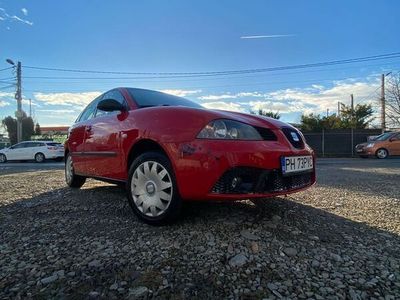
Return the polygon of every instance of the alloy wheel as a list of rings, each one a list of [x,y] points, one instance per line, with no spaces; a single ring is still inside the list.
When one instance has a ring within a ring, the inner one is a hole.
[[[387,150],[383,149],[379,149],[377,152],[377,157],[381,159],[386,158],[387,156]]]
[[[71,156],[68,156],[65,166],[65,174],[67,183],[70,184],[72,182],[73,178],[73,165]]]

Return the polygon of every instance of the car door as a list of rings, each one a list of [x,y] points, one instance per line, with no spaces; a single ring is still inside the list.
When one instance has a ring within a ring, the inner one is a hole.
[[[26,160],[30,160],[34,158],[34,153],[33,153],[35,149],[33,148],[35,147],[37,143],[33,142],[25,142],[24,145],[24,147],[22,147],[20,153],[20,158],[18,159]]]
[[[124,126],[124,122],[127,116],[127,111],[122,113],[118,111],[111,112],[107,112],[97,109],[95,117],[87,123],[88,128],[85,137],[85,148],[87,168],[88,171],[91,176],[109,178],[118,180],[124,178],[123,162],[121,150],[121,141],[123,137],[122,131]],[[127,101],[118,89],[114,89],[104,94],[103,99],[112,99],[118,101],[128,109]]]
[[[84,175],[88,175],[86,167],[86,161],[87,157],[85,155],[84,142],[88,123],[94,116],[96,111],[96,107],[98,100],[102,97],[100,96],[91,102],[83,111],[80,115],[75,123],[70,127],[68,134],[68,149],[73,161],[74,170],[76,174]]]
[[[398,133],[390,138],[389,151],[390,154],[395,155],[400,155],[400,133]]]
[[[21,142],[11,147],[10,148],[6,155],[8,160],[22,160],[24,156],[25,147],[26,143],[25,142]]]

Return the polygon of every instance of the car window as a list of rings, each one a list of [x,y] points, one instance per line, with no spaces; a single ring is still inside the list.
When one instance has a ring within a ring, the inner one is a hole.
[[[26,143],[20,143],[18,144],[17,144],[11,147],[11,149],[19,149],[24,148]]]
[[[135,101],[140,108],[144,107],[161,106],[181,106],[197,108],[205,108],[200,105],[194,102],[184,98],[156,91],[142,89],[132,88],[127,88],[128,92]]]
[[[119,90],[115,89],[105,93],[102,99],[112,99],[117,101],[126,107],[128,107],[124,97],[123,96]],[[100,116],[113,114],[117,114],[119,112],[108,112],[97,109],[96,113],[96,117]]]
[[[97,98],[89,104],[82,113],[79,118],[78,122],[80,122],[88,120],[94,117],[96,110],[97,103],[99,99],[100,98]]]
[[[393,136],[392,139],[392,140],[399,141],[400,139],[400,134],[397,134]]]

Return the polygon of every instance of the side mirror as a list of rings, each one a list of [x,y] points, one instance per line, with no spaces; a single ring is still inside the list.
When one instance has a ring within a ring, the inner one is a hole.
[[[98,103],[97,108],[100,110],[108,112],[119,111],[126,111],[126,107],[119,102],[113,99],[105,99],[103,100],[102,100]]]

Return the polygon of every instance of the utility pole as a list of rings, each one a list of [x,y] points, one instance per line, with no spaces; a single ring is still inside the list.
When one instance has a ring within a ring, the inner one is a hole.
[[[354,98],[353,94],[350,95],[351,99],[351,108],[353,114],[354,111]]]
[[[381,100],[380,98],[381,106],[381,123],[382,133],[384,133],[386,128],[385,108],[385,74],[382,74],[381,77]]]
[[[33,118],[32,117],[32,103],[30,102],[32,102],[30,98],[29,100],[29,117]]]
[[[17,110],[15,114],[15,115],[17,119],[17,141],[18,143],[22,141],[22,119],[23,115],[22,108],[22,87],[21,62],[17,62],[17,64],[15,64],[13,60],[9,59],[6,59],[6,62],[14,66],[14,69],[16,66],[17,80],[16,87],[15,98],[17,101]]]
[[[329,117],[329,108],[327,108],[326,117]]]
[[[17,110],[16,114],[17,122],[17,141],[18,143],[22,141],[22,119],[23,115],[22,110],[22,85],[21,66],[21,62],[17,62],[17,88],[16,92],[15,97],[17,101]]]

